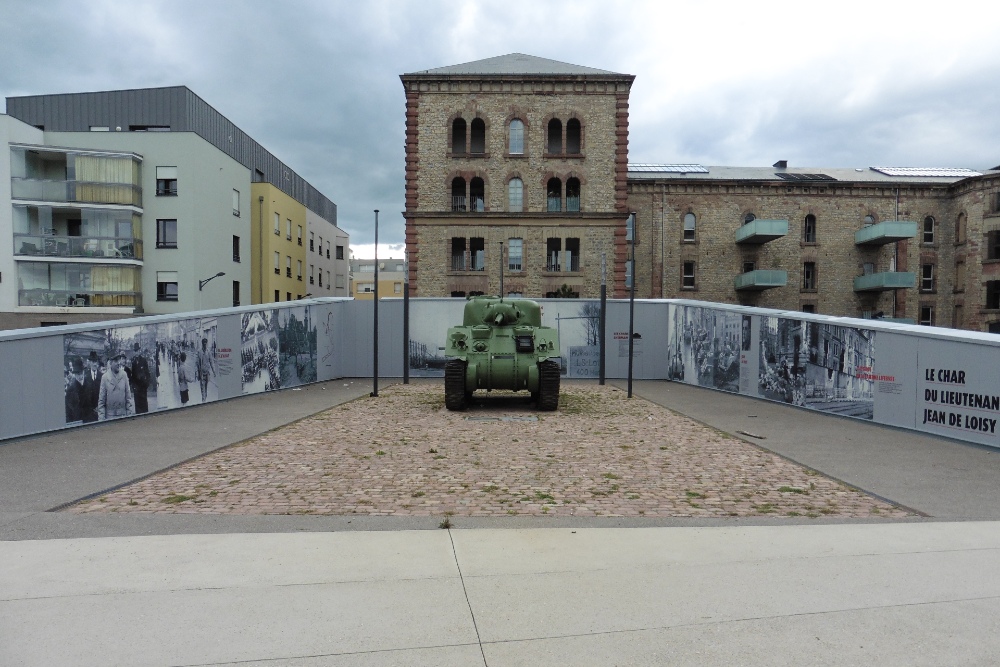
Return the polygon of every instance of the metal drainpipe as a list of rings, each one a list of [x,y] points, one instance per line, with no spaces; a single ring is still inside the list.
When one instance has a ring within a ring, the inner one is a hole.
[[[263,228],[263,207],[264,197],[259,195],[259,256],[259,265],[258,269],[259,287],[259,299],[258,303],[264,303],[263,294],[264,259]]]
[[[661,264],[659,287],[660,293],[658,298],[664,298],[665,288],[665,200],[665,184],[661,182],[661,243],[660,266]]]
[[[898,223],[899,217],[899,187],[897,186],[895,190],[895,207],[894,218]],[[894,243],[894,271],[898,271],[899,245],[898,247],[898,241]],[[893,307],[892,311],[894,319],[897,315],[897,300],[898,290],[893,290]]]

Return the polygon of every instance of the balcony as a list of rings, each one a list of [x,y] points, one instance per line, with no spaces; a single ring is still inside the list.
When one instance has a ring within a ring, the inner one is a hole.
[[[786,286],[787,282],[787,271],[783,270],[755,270],[739,274],[734,281],[734,287],[736,291],[759,291]]]
[[[140,307],[142,303],[142,294],[138,292],[89,291],[72,290],[37,289],[23,289],[18,292],[18,305],[33,307],[102,307],[133,308]]]
[[[50,257],[139,259],[143,259],[142,241],[135,238],[98,236],[62,236],[14,234],[14,254],[20,256],[39,256]]]
[[[737,244],[754,245],[760,245],[788,235],[788,220],[774,220],[756,219],[749,223],[742,225],[736,232],[735,240]]]
[[[18,199],[51,202],[68,202],[102,204],[115,204],[142,207],[142,191],[140,187],[127,183],[108,183],[67,180],[44,180],[15,177],[11,179],[12,199]]]
[[[880,272],[859,276],[854,279],[854,286],[853,288],[855,292],[877,292],[898,289],[914,288],[916,284],[916,274],[913,272]]]
[[[873,247],[887,244],[916,237],[918,232],[918,226],[916,222],[900,221],[888,221],[866,226],[855,233],[855,244]]]

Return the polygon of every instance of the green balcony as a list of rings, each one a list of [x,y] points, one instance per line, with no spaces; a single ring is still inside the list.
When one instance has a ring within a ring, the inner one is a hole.
[[[887,221],[864,227],[855,233],[855,245],[874,246],[879,246],[916,237],[918,232],[918,226],[916,222],[904,221]]]
[[[742,225],[736,232],[736,244],[760,245],[788,235],[788,220],[771,220],[757,219],[749,223]]]
[[[876,292],[897,289],[905,289],[915,287],[916,281],[916,274],[913,272],[882,272],[859,276],[854,279],[854,292]]]
[[[735,279],[734,286],[736,291],[760,291],[773,288],[786,286],[787,282],[787,271],[783,270],[755,270],[738,275]]]

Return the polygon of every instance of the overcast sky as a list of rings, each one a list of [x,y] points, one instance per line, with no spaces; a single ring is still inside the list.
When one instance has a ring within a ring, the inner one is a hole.
[[[399,74],[518,52],[637,76],[630,103],[630,161],[764,167],[786,158],[792,167],[850,167],[887,166],[991,168],[1000,162],[1000,1],[980,0],[932,5],[913,2],[700,2],[569,0],[435,1],[321,0],[293,1],[0,0],[0,97],[8,96],[186,85],[334,201],[357,257],[371,257],[375,208],[379,209],[380,256],[403,256],[404,97]]]

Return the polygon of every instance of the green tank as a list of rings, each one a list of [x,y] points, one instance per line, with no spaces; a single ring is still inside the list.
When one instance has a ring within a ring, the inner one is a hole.
[[[530,392],[540,410],[557,410],[560,390],[559,343],[557,330],[541,325],[541,306],[533,300],[479,296],[470,298],[465,305],[463,325],[449,328],[446,343],[445,387],[446,407],[450,410],[465,410],[475,390],[509,390]]]

